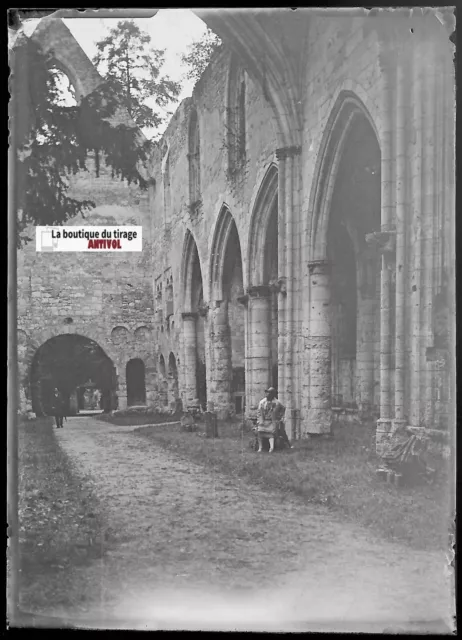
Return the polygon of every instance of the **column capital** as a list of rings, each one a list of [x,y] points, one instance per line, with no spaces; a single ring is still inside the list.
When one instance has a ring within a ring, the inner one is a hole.
[[[320,259],[316,260],[308,261],[308,266],[310,275],[321,274],[326,274],[330,273],[331,268],[332,264],[330,260],[324,259]]]
[[[264,298],[269,297],[271,293],[271,288],[267,285],[256,285],[248,288],[247,293],[251,298]]]
[[[188,319],[197,319],[198,315],[198,313],[196,312],[184,312],[181,314],[183,320]]]
[[[276,156],[278,160],[296,156],[301,154],[301,146],[289,146],[291,147],[286,147],[277,149],[276,152]]]
[[[396,247],[396,230],[392,229],[389,230],[370,233],[365,236],[366,245],[371,249],[376,249],[381,254],[394,254]]]

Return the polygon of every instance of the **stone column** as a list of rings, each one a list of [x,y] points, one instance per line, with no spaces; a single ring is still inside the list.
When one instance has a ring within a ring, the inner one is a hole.
[[[384,249],[388,242],[392,243],[394,239],[394,188],[394,162],[395,158],[394,119],[394,93],[396,81],[396,58],[393,40],[390,44],[386,33],[378,33],[381,38],[379,59],[382,73],[382,119],[383,127],[381,151],[381,234],[373,234],[379,239],[379,248]],[[392,305],[391,294],[393,273],[389,250],[382,253],[380,289],[380,417],[377,423],[376,448],[378,455],[382,450],[382,443],[388,436],[391,430],[394,407],[391,391],[392,375]]]
[[[247,418],[252,414],[252,399],[250,391],[251,387],[251,360],[250,339],[251,333],[249,307],[249,295],[244,295],[237,298],[237,302],[244,307],[244,319],[245,341],[244,353],[245,353],[244,361],[245,381],[245,414]]]
[[[270,316],[271,294],[269,287],[265,286],[254,286],[249,288],[248,293],[249,299],[248,303],[249,313],[249,332],[250,336],[249,361],[250,379],[249,400],[252,406],[256,406],[263,397],[265,389],[271,384],[271,378],[270,355],[271,351]]]
[[[436,66],[431,41],[427,43],[427,65],[422,78],[422,127],[423,141],[421,154],[422,188],[421,204],[422,208],[421,228],[422,248],[421,307],[421,325],[420,329],[422,352],[422,361],[425,362],[421,378],[422,411],[425,427],[434,428],[434,414],[436,398],[435,379],[435,363],[431,357],[427,359],[427,348],[434,345],[433,318],[433,306],[435,294],[435,271],[437,267],[435,257],[438,239],[434,235],[440,233],[440,229],[435,230],[434,221],[437,216],[438,201],[435,197],[437,192],[435,157],[434,153],[435,145],[441,144],[441,140],[435,140],[435,103],[437,99],[435,81]]]
[[[294,412],[296,402],[297,380],[294,363],[294,357],[298,317],[296,310],[298,303],[295,298],[296,288],[295,284],[296,272],[295,265],[298,265],[300,244],[298,236],[299,213],[300,207],[300,188],[301,146],[292,146],[278,149],[276,153],[279,163],[278,208],[279,260],[278,264],[279,276],[285,279],[286,294],[280,312],[281,324],[279,333],[280,339],[278,350],[279,354],[283,359],[279,361],[281,373],[278,383],[279,397],[286,407],[285,423],[290,438],[295,437]]]
[[[410,84],[412,80],[409,68],[409,52],[403,40],[403,46],[399,52],[396,89],[397,93],[395,133],[396,138],[396,273],[395,328],[395,402],[395,419],[394,430],[405,422],[405,379],[406,357],[406,268],[407,264],[406,247],[406,223],[409,218],[409,173],[408,169],[409,131],[412,124],[409,117],[410,101]]]
[[[413,121],[415,125],[415,151],[412,159],[413,163],[412,179],[412,221],[411,232],[413,241],[411,248],[412,262],[411,285],[409,293],[411,304],[411,350],[410,421],[412,425],[419,426],[421,417],[421,370],[422,366],[421,349],[421,311],[422,251],[421,224],[422,202],[422,105],[424,98],[422,91],[422,77],[426,72],[421,60],[423,54],[424,42],[419,42],[415,48],[413,63],[415,68],[413,88]]]
[[[184,346],[183,365],[183,373],[184,385],[183,394],[184,396],[183,401],[185,410],[197,396],[197,382],[196,373],[197,351],[197,344],[196,327],[197,313],[192,312],[182,313],[183,325],[183,342]]]
[[[287,253],[286,238],[285,216],[286,198],[286,174],[285,170],[286,164],[286,155],[283,148],[275,152],[278,160],[278,270],[279,278],[283,278],[286,284],[286,257]],[[286,333],[287,323],[287,295],[279,297],[278,316],[278,398],[285,406],[287,402],[285,389],[286,367],[287,337]]]
[[[361,417],[365,419],[369,417],[372,409],[374,392],[374,348],[375,318],[377,305],[376,292],[376,270],[378,259],[378,253],[372,249],[366,249],[362,256],[362,263],[360,273],[360,281],[358,295],[357,341],[356,372],[357,381],[356,390],[356,400]]]
[[[215,301],[211,339],[213,370],[213,383],[214,393],[211,399],[214,404],[219,419],[226,419],[234,410],[231,399],[231,382],[232,378],[231,351],[230,331],[228,319],[228,300]]]
[[[119,410],[127,408],[127,396],[126,373],[126,365],[117,368],[117,388],[118,408]]]
[[[331,264],[326,260],[317,260],[309,263],[310,279],[310,333],[309,337],[310,359],[310,407],[306,432],[316,434],[327,434],[331,432],[332,420],[331,406],[332,384],[331,362],[332,356],[332,334],[330,301],[331,297],[330,276]]]

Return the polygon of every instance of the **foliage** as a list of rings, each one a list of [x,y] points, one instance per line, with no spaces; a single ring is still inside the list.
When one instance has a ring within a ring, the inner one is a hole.
[[[207,30],[201,39],[192,43],[188,48],[187,54],[182,54],[181,59],[182,64],[186,66],[185,78],[197,82],[208,65],[213,54],[221,45],[221,39],[210,29]]]
[[[14,134],[14,144],[17,151],[14,168],[15,208],[18,213],[18,247],[28,240],[23,231],[30,225],[61,225],[74,216],[84,213],[95,206],[91,200],[80,201],[68,196],[69,177],[87,168],[88,155],[96,156],[96,171],[99,176],[99,163],[103,159],[112,172],[112,176],[138,184],[144,190],[148,186],[137,167],[147,159],[150,146],[148,142],[141,143],[139,131],[132,125],[114,124],[110,121],[120,107],[117,93],[110,83],[102,83],[90,94],[84,97],[78,105],[63,105],[60,96],[59,75],[52,72],[53,61],[52,52],[44,53],[39,44],[32,39],[19,36],[11,57],[13,70],[11,110]]]
[[[151,37],[140,29],[133,21],[119,21],[116,27],[110,30],[108,36],[97,43],[98,52],[93,61],[99,71],[104,77],[107,84],[120,104],[124,106],[138,127],[155,129],[166,119],[146,103],[152,99],[163,111],[169,105],[175,102],[181,91],[181,85],[160,72],[165,60],[165,50],[150,48]]]

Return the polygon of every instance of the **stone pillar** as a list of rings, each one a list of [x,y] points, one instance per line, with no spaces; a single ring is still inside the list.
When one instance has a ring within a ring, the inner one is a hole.
[[[298,319],[296,311],[298,304],[295,298],[295,291],[296,265],[298,265],[300,244],[298,236],[299,232],[300,202],[300,197],[301,146],[292,146],[279,149],[275,152],[279,161],[278,210],[279,259],[278,265],[279,277],[285,279],[286,294],[280,310],[279,316],[282,320],[279,333],[280,339],[278,349],[279,355],[283,359],[279,361],[281,374],[278,383],[279,397],[286,407],[285,423],[290,439],[295,437],[294,411],[296,403],[297,379],[294,360],[296,337],[296,330]]]
[[[249,355],[249,365],[251,385],[249,391],[250,406],[256,406],[260,400],[264,397],[264,392],[267,387],[271,385],[271,372],[270,359],[271,347],[270,342],[271,338],[270,329],[270,315],[271,293],[269,287],[265,286],[254,286],[249,288],[248,292],[249,298],[249,332],[250,336]]]
[[[219,419],[225,419],[233,414],[234,408],[232,403],[231,392],[232,371],[231,360],[231,350],[230,331],[228,319],[228,300],[216,301],[213,316],[211,339],[213,370],[213,396],[211,399],[215,406]]]
[[[422,190],[421,204],[422,208],[422,240],[421,325],[420,329],[423,360],[425,365],[421,379],[422,409],[425,427],[434,428],[434,414],[436,399],[435,386],[436,378],[435,363],[432,358],[427,358],[427,348],[434,345],[433,318],[433,306],[435,294],[435,250],[437,246],[437,239],[435,235],[434,221],[437,216],[438,203],[435,197],[437,191],[434,147],[442,142],[435,139],[435,103],[437,99],[436,93],[435,80],[436,67],[431,44],[427,42],[427,50],[430,49],[426,68],[422,78],[422,87],[423,147],[421,152]],[[436,233],[441,233],[439,228]]]
[[[361,417],[365,420],[370,416],[373,404],[374,388],[374,354],[375,320],[377,304],[376,293],[376,271],[378,255],[372,248],[363,252],[360,274],[360,281],[358,289],[357,345],[356,364],[356,400]]]
[[[395,418],[395,428],[405,422],[405,386],[406,352],[406,271],[407,264],[406,247],[406,224],[410,217],[408,156],[409,150],[409,132],[412,125],[409,118],[410,102],[410,85],[412,80],[409,67],[409,52],[403,40],[403,46],[399,52],[396,89],[397,93],[395,130],[396,140],[396,233],[396,271],[395,330],[395,382],[394,386],[395,396],[394,400]]]
[[[396,57],[393,42],[389,42],[386,34],[382,33],[381,38],[379,59],[382,73],[382,121],[383,125],[381,152],[381,231],[383,235],[379,239],[379,247],[383,249],[387,245],[387,241],[394,242],[390,234],[394,234],[394,170],[395,150],[394,127],[394,100]],[[382,255],[380,290],[380,417],[377,423],[376,448],[378,455],[382,450],[382,441],[386,440],[391,430],[394,411],[391,392],[392,372],[392,303],[391,296],[393,269],[389,251],[384,251]]]
[[[310,279],[310,333],[309,337],[310,359],[310,407],[307,424],[305,429],[306,433],[321,434],[327,434],[331,432],[332,420],[331,406],[332,384],[331,362],[332,356],[332,334],[330,301],[331,297],[330,276],[331,264],[326,260],[317,260],[309,263]]]
[[[117,387],[118,409],[120,410],[127,409],[127,396],[126,373],[126,366],[122,367],[118,368],[117,375]]]
[[[197,314],[192,312],[182,313],[183,323],[183,342],[184,346],[183,365],[183,377],[184,383],[183,396],[184,394],[183,402],[185,409],[196,398],[197,394],[196,364],[197,360],[197,348],[196,325]]]
[[[286,190],[285,170],[286,162],[286,155],[283,149],[275,151],[278,161],[278,270],[279,278],[283,278],[286,284],[286,260],[287,250],[286,241],[285,212],[286,200],[285,196]],[[287,339],[286,331],[287,323],[287,296],[280,296],[278,303],[278,398],[285,406],[287,402],[285,389],[286,367]]]
[[[252,406],[251,387],[252,389],[251,356],[251,320],[249,310],[249,295],[244,295],[237,298],[237,302],[244,307],[244,318],[245,340],[245,356],[244,360],[245,382],[245,396],[244,400],[245,404],[245,414],[247,418],[250,415]]]
[[[422,76],[427,72],[421,60],[423,52],[424,43],[420,42],[415,48],[413,63],[415,68],[413,88],[413,121],[415,125],[415,153],[413,157],[412,188],[412,224],[411,228],[412,240],[411,248],[412,262],[412,269],[409,295],[411,303],[411,369],[410,374],[411,378],[410,393],[410,421],[412,425],[419,426],[421,418],[421,370],[422,366],[421,349],[421,309],[422,253],[421,223],[422,203],[422,104],[424,97],[422,93]]]

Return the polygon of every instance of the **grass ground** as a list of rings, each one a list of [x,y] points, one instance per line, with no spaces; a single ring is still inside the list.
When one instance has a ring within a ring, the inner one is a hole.
[[[110,414],[98,414],[92,417],[101,421],[119,426],[140,425],[157,424],[162,423],[179,421],[181,417],[168,414],[165,415],[161,414],[149,413],[147,414],[120,416],[114,416]]]
[[[219,426],[219,439],[207,439],[196,434],[181,431],[179,426],[140,427],[135,433],[181,456],[208,467],[266,487],[295,495],[305,501],[323,504],[349,518],[370,528],[388,539],[407,543],[417,549],[447,548],[449,519],[449,490],[447,469],[441,469],[434,484],[397,488],[377,480],[375,474],[377,463],[372,445],[372,433],[370,427],[350,425],[337,427],[332,438],[297,441],[294,449],[270,455],[254,453],[249,447],[250,433],[243,434],[239,424],[222,422]]]
[[[20,531],[19,549],[20,563],[19,583],[20,609],[27,613],[41,612],[53,606],[65,610],[73,606],[85,608],[93,596],[91,589],[78,575],[79,567],[101,556],[101,536],[104,529],[101,519],[101,508],[92,491],[91,481],[78,473],[57,443],[51,418],[43,418],[19,425],[18,442],[19,466],[19,506],[18,510]]]

